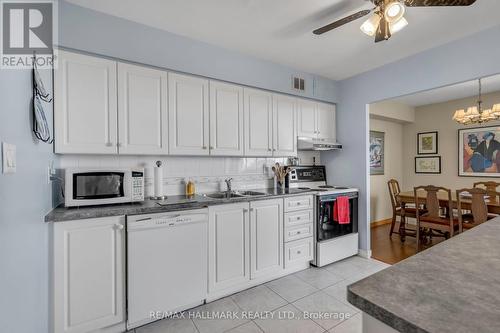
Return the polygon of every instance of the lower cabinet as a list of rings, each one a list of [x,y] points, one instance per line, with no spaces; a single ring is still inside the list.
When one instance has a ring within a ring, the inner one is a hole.
[[[52,332],[57,333],[67,332],[75,333],[97,331],[104,331],[108,328],[122,323],[125,329],[125,242],[125,216],[90,219],[52,223],[52,305]]]
[[[256,201],[250,203],[250,247],[251,251],[250,260],[251,265],[250,274],[251,279],[263,277],[272,277],[283,270],[283,199],[275,199],[273,200]]]
[[[250,259],[249,218],[249,203],[239,203],[237,204],[232,204],[213,206],[209,207],[209,254],[208,259],[209,272],[208,277],[209,292],[215,292],[244,284],[250,279],[250,269],[249,265]]]

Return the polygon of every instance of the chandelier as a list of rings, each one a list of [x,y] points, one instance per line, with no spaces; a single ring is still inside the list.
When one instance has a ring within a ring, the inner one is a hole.
[[[496,104],[490,109],[483,110],[482,103],[483,105],[482,96],[482,82],[479,78],[479,91],[477,105],[475,106],[471,106],[466,109],[462,109],[456,110],[452,119],[463,125],[475,124],[479,124],[495,120],[500,120],[500,104]]]

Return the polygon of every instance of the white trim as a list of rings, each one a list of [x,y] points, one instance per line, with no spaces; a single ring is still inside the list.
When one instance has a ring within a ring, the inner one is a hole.
[[[372,254],[372,251],[370,250],[359,249],[358,251],[358,255],[364,258],[368,258],[367,259],[371,258]]]

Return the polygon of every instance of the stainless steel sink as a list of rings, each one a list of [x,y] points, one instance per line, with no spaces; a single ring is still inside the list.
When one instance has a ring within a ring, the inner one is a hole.
[[[232,192],[213,192],[215,193],[209,193],[204,195],[207,197],[217,199],[221,199],[240,198],[245,196],[243,195],[238,193]]]
[[[259,196],[266,195],[266,193],[254,191],[237,191],[236,193],[241,195],[244,196]]]

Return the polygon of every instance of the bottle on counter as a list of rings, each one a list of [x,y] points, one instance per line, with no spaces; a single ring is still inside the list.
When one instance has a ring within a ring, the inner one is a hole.
[[[185,192],[186,196],[193,196],[195,193],[195,184],[193,180],[192,179],[188,179],[186,183],[186,190]]]

